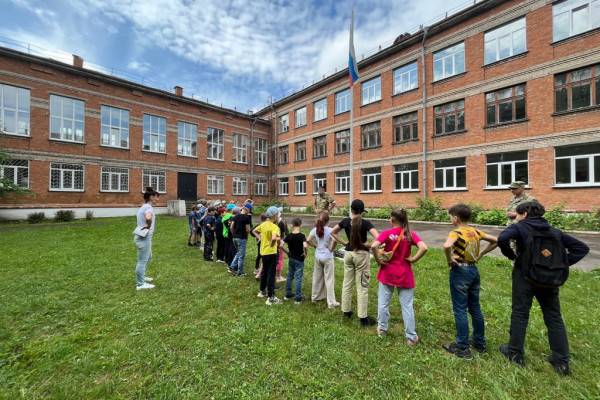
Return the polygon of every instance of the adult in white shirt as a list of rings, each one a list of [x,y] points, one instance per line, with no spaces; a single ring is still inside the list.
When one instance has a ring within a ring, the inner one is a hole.
[[[137,251],[136,276],[136,290],[151,289],[155,287],[151,282],[152,278],[145,276],[146,269],[152,257],[152,239],[156,224],[155,214],[152,206],[157,201],[159,194],[151,187],[147,187],[144,193],[144,199],[145,203],[138,209],[137,216],[137,226],[134,232],[134,241]]]

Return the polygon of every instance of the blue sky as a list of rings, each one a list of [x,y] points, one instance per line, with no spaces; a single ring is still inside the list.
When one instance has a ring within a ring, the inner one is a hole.
[[[347,65],[348,29],[352,1],[316,0],[222,0],[218,1],[164,0],[0,0],[0,41],[13,41],[33,44],[44,55],[69,61],[69,53],[79,54],[88,62],[87,67],[98,68],[90,63],[127,74],[134,80],[165,89],[178,85],[184,87],[184,94],[191,94],[217,104],[243,111],[260,109],[269,102],[270,95],[276,100]],[[355,43],[357,58],[371,53],[381,45],[385,48],[397,36],[437,17],[444,12],[465,4],[465,0],[438,0],[416,1],[396,0],[356,1]]]

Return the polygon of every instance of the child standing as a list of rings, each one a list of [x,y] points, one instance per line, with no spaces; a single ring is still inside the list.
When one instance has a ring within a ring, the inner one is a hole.
[[[216,239],[217,244],[216,257],[216,262],[224,263],[225,257],[225,241],[223,235],[223,227],[222,218],[225,211],[224,207],[220,206],[217,210],[215,217],[215,227],[214,231]]]
[[[480,276],[476,264],[483,256],[497,247],[497,238],[467,225],[471,217],[471,208],[464,204],[457,204],[449,209],[452,224],[455,228],[449,235],[443,246],[450,271],[449,280],[452,305],[456,327],[456,341],[442,346],[446,351],[461,358],[472,359],[469,341],[469,326],[467,312],[471,315],[473,330],[473,348],[479,352],[486,352],[484,317],[481,311],[479,298],[480,286]],[[480,240],[488,242],[488,246],[480,252]]]
[[[288,259],[288,270],[286,286],[286,294],[283,300],[288,300],[295,297],[295,304],[300,304],[304,300],[304,296],[302,296],[302,286],[304,266],[304,261],[307,255],[307,241],[305,236],[301,231],[302,222],[300,218],[294,218],[292,221],[292,232],[285,237],[284,241],[287,245],[289,250]],[[295,280],[295,296],[292,293],[292,280]]]
[[[274,293],[275,285],[275,272],[277,261],[277,255],[280,239],[280,231],[276,223],[278,219],[279,211],[276,207],[272,206],[267,209],[266,214],[267,220],[254,229],[252,233],[256,237],[260,239],[261,244],[260,253],[262,258],[263,268],[260,283],[260,288],[257,297],[261,298],[268,297],[266,301],[266,305],[280,304],[281,300],[276,297]]]
[[[188,238],[188,246],[195,246],[197,242],[198,220],[198,210],[197,206],[193,206],[188,216],[189,235]]]
[[[281,246],[278,251],[278,258],[276,268],[276,282],[282,282],[287,279],[282,276],[282,272],[284,263],[284,256],[285,254]],[[277,224],[280,230],[282,242],[288,234],[288,230],[287,221],[283,217],[282,212],[283,214],[283,208],[279,206],[278,210],[279,214]]]
[[[333,229],[327,225],[329,221],[329,212],[322,212],[316,222],[316,226],[310,232],[307,241],[309,245],[316,248],[314,260],[314,264],[312,282],[312,289],[311,300],[314,302],[327,298],[327,303],[329,308],[339,307],[340,303],[336,301],[335,290],[335,279],[334,256],[331,248],[335,243],[332,238],[331,233]]]
[[[262,259],[260,252],[261,243],[260,238],[261,237],[256,237],[257,249],[257,256],[255,262],[255,277],[258,281],[259,280],[261,275],[262,267],[261,263]],[[266,215],[263,213],[260,217],[261,223],[265,222],[267,219]],[[254,230],[259,224],[258,224],[251,229]]]
[[[233,275],[240,276],[245,276],[244,270],[244,266],[246,251],[248,235],[250,231],[252,221],[249,213],[252,206],[248,204],[242,208],[240,212],[231,219],[231,233],[233,236],[234,245],[236,252],[231,264],[230,265],[230,271]]]
[[[412,264],[418,261],[427,251],[427,246],[415,232],[410,230],[406,210],[402,209],[392,211],[390,221],[392,228],[381,232],[371,246],[375,260],[380,266],[377,278],[379,282],[378,303],[378,321],[377,334],[381,337],[385,336],[388,330],[389,312],[390,301],[395,288],[397,289],[401,306],[405,335],[408,345],[416,345],[419,341],[419,337],[416,332],[414,309],[413,305],[415,280],[412,268]],[[381,244],[385,245],[384,252],[392,252],[391,258],[386,263],[381,259],[378,248]],[[411,246],[415,246],[419,249],[415,255],[411,257]]]
[[[203,226],[204,234],[204,259],[208,261],[213,261],[213,246],[216,221],[215,213],[216,211],[214,207],[209,207],[207,210],[207,214],[204,220],[204,228]]]

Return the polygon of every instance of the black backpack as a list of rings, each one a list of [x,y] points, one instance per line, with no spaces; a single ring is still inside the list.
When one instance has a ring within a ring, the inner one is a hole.
[[[523,249],[519,249],[518,261],[522,273],[525,279],[535,286],[546,287],[559,287],[564,284],[568,277],[569,273],[569,266],[567,260],[567,253],[561,239],[561,232],[554,228],[538,230],[526,224],[519,223],[518,226],[527,229],[526,241],[523,244]]]

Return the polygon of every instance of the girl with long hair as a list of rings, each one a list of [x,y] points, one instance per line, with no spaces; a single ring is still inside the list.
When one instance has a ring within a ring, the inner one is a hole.
[[[331,249],[333,239],[331,234],[334,229],[328,226],[329,220],[329,212],[321,212],[315,224],[315,227],[311,230],[307,239],[308,244],[316,249],[314,259],[314,264],[312,282],[312,291],[311,300],[315,302],[326,298],[329,309],[337,307],[341,304],[336,301],[335,292],[335,279],[334,256]]]

